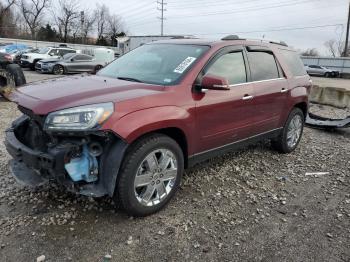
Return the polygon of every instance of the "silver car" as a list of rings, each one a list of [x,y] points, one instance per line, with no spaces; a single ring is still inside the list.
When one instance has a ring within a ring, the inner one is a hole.
[[[35,67],[36,71],[44,73],[52,73],[58,75],[74,73],[91,72],[91,73],[96,72],[103,67],[103,62],[95,60],[92,56],[82,54],[71,53],[64,55],[62,59],[48,59],[42,60],[36,63]]]
[[[315,65],[307,65],[309,66],[305,66],[305,68],[308,74],[311,75],[319,76],[330,77],[335,77],[339,76],[339,71],[329,69],[329,68],[323,66]]]

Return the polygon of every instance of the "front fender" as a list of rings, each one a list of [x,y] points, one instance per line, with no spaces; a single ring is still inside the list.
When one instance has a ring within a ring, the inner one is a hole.
[[[104,127],[104,129],[108,129],[114,132],[129,144],[131,143],[141,136],[147,133],[161,129],[168,128],[177,128],[183,131],[187,140],[192,138],[191,130],[194,130],[195,120],[193,114],[183,108],[172,106],[164,106],[160,107],[155,107],[133,112],[124,116],[116,121],[110,120]]]

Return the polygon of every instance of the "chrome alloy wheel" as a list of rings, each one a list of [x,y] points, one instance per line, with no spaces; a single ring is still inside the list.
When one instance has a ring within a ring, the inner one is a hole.
[[[147,155],[141,163],[137,171],[134,182],[134,187],[135,195],[137,199],[142,205],[147,206],[153,206],[158,204],[162,202],[171,191],[176,180],[178,168],[176,158],[174,154],[170,150],[166,149],[157,149]]]
[[[302,132],[303,122],[302,117],[299,115],[295,115],[290,122],[288,127],[287,136],[287,144],[289,148],[292,148],[296,146],[299,141]]]

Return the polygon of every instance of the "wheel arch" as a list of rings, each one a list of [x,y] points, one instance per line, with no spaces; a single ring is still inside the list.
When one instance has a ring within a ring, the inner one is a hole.
[[[308,106],[306,102],[300,102],[296,104],[295,103],[294,108],[298,108],[302,110],[304,115],[304,118],[306,118],[308,111]]]
[[[184,131],[181,129],[177,127],[164,127],[166,128],[156,129],[142,134],[132,141],[131,145],[132,144],[139,140],[151,135],[156,134],[162,134],[167,136],[171,138],[176,142],[177,142],[181,149],[183,153],[184,159],[185,168],[189,167],[188,166],[188,140]]]

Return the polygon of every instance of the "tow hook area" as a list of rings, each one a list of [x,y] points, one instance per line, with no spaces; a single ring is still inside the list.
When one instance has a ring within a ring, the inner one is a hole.
[[[89,183],[94,182],[98,180],[98,162],[96,157],[99,155],[94,151],[89,150],[88,145],[83,145],[81,152],[75,153],[71,158],[69,163],[65,164],[65,168],[71,179],[75,182],[85,181]],[[93,146],[94,149],[97,146]]]

